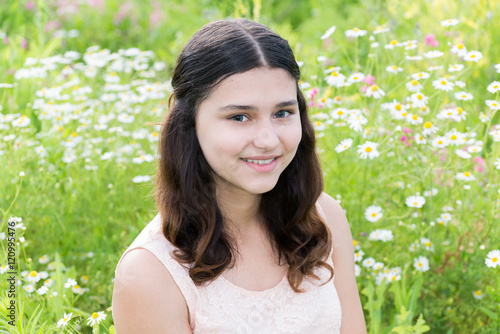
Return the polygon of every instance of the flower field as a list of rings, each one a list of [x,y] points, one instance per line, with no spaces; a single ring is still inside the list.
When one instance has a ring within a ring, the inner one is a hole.
[[[164,119],[171,90],[170,76],[176,57],[189,37],[208,21],[230,17],[246,17],[263,22],[289,40],[302,71],[301,89],[307,97],[325,177],[325,191],[340,202],[349,220],[355,246],[356,275],[369,333],[500,333],[500,35],[500,3],[493,0],[340,1],[328,0],[279,2],[192,0],[153,1],[83,0],[0,0],[0,299],[0,333],[114,333],[111,310],[114,269],[123,251],[156,213],[153,198],[160,122]]]

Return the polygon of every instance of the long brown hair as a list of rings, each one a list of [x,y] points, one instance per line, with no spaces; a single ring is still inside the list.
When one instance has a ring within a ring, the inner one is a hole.
[[[162,219],[164,236],[179,249],[173,254],[177,261],[188,266],[191,279],[197,286],[216,279],[224,270],[234,266],[236,247],[233,239],[224,226],[224,217],[217,204],[213,172],[202,153],[195,130],[195,116],[199,105],[222,80],[234,74],[260,67],[285,69],[296,82],[302,136],[295,157],[282,173],[275,187],[269,192],[262,194],[259,212],[274,248],[278,252],[280,263],[283,259],[288,265],[287,279],[295,292],[302,292],[300,286],[305,275],[320,279],[313,271],[317,266],[327,268],[331,274],[329,281],[333,278],[333,268],[325,261],[332,248],[331,233],[318,213],[315,204],[323,189],[322,173],[316,151],[314,130],[309,118],[305,99],[298,86],[300,71],[288,42],[265,26],[245,19],[214,21],[201,28],[188,42],[179,56],[172,77],[173,92],[169,101],[169,113],[162,130],[159,146],[160,157],[157,178],[156,202]]]

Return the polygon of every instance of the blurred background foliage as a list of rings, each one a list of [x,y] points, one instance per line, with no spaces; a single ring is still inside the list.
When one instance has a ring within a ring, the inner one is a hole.
[[[494,0],[292,0],[288,1],[270,0],[171,0],[167,1],[133,0],[0,0],[0,83],[13,83],[16,70],[22,67],[27,57],[42,58],[70,51],[84,52],[90,46],[97,45],[115,52],[121,49],[136,48],[153,51],[157,60],[167,62],[163,80],[167,81],[178,54],[191,35],[209,21],[232,17],[246,17],[266,24],[290,41],[298,60],[304,61],[303,76],[313,85],[322,86],[325,66],[343,66],[362,71],[368,67],[370,50],[368,38],[342,43],[319,39],[330,26],[337,26],[337,35],[355,27],[372,31],[379,27],[391,27],[391,34],[401,40],[423,40],[427,34],[434,33],[440,42],[445,41],[446,30],[440,24],[441,19],[458,18],[461,23],[460,32],[453,32],[455,40],[465,42],[469,49],[481,50],[484,60],[468,72],[468,85],[486,85],[497,78],[492,64],[500,63],[500,1]],[[145,172],[144,167],[128,166],[126,170],[111,164],[104,164],[90,179],[87,171],[74,168],[70,170],[63,169],[44,174],[43,179],[35,179],[28,174],[12,212],[34,222],[30,227],[31,237],[28,257],[36,258],[43,254],[60,253],[64,264],[78,267],[79,273],[91,273],[92,294],[97,298],[81,300],[81,309],[104,308],[111,304],[111,280],[118,257],[155,213],[150,184],[141,186],[130,183],[130,176]],[[441,312],[444,304],[454,305],[453,297],[461,293],[462,269],[458,268],[441,289],[442,295],[429,297],[442,300],[442,304],[423,299],[422,304],[428,312],[437,334],[463,322],[468,330],[480,327],[481,322],[469,316],[474,311],[472,306],[461,314],[457,313],[452,319],[433,317]],[[5,158],[0,170],[0,204],[4,209],[13,200],[20,167],[35,171],[38,167],[34,162],[21,156],[14,156]],[[35,91],[44,86],[44,78],[21,82],[13,95],[0,91],[0,103],[14,112],[26,113]],[[388,65],[385,60],[372,63],[372,74],[378,76]],[[349,55],[356,48],[359,68],[353,68],[346,58],[335,54]],[[326,181],[327,190],[340,188],[342,193],[350,192],[331,178]],[[373,177],[385,168],[378,164],[370,172]],[[484,100],[485,89],[474,94],[477,101]],[[367,188],[364,197],[373,199],[377,194]],[[318,64],[317,57],[323,55],[328,58],[324,64]],[[84,256],[89,252],[95,253],[91,259]],[[152,165],[146,173],[155,174]],[[352,214],[361,216],[361,211]]]

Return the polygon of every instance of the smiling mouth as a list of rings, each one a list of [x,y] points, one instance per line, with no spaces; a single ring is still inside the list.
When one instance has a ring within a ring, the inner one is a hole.
[[[279,157],[274,157],[276,158],[273,158],[265,160],[260,160],[248,159],[242,158],[242,160],[252,163],[258,164],[261,165],[265,165],[269,164]]]

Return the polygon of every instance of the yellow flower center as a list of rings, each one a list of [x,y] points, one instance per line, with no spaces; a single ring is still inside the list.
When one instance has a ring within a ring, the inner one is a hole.
[[[378,90],[378,86],[376,85],[372,85],[371,88],[372,91],[377,91]]]
[[[334,99],[337,101],[341,101],[343,99],[339,96],[336,96]]]
[[[424,99],[423,98],[423,96],[419,94],[418,96],[417,94],[417,98],[420,100]]]
[[[411,83],[412,85],[416,86],[420,83],[416,80],[412,80]]]
[[[365,151],[369,153],[370,152],[372,151],[372,148],[370,147],[366,147]]]
[[[492,260],[492,262],[496,263],[498,260],[497,256],[496,258],[495,256]]]
[[[446,85],[448,83],[444,80],[442,80],[441,83],[442,85]]]
[[[97,319],[99,316],[99,314],[95,312],[93,313],[92,314],[92,319]]]
[[[398,42],[395,40],[391,40],[390,44],[392,45],[396,45]]]
[[[354,79],[352,80],[357,80],[359,78],[356,76],[352,78]]]
[[[418,263],[418,266],[421,267],[424,265],[422,263]]]
[[[463,174],[465,175],[463,176],[470,177],[470,173],[468,172],[464,172]]]
[[[337,77],[338,75],[339,74],[335,71],[334,70],[331,74],[331,76]]]
[[[479,296],[483,294],[482,293],[480,290],[476,290],[478,291],[475,291],[475,295]]]
[[[31,271],[30,274],[31,277],[36,277],[37,276],[37,272],[35,271]]]
[[[372,213],[371,215],[372,217],[376,217],[376,213]]]
[[[416,121],[418,118],[418,116],[417,115],[414,115],[413,114],[412,119]]]
[[[397,104],[395,107],[396,110],[400,111],[402,108],[400,104]]]
[[[359,28],[353,28],[352,30],[356,32],[359,31]]]
[[[343,115],[343,111],[341,110],[340,110],[336,113],[339,115]]]
[[[453,140],[456,140],[457,138],[457,136],[456,135],[452,135],[450,138]]]
[[[442,143],[443,145],[443,141],[439,140],[438,143],[439,144],[441,145]]]
[[[356,246],[357,244],[357,240],[354,239],[353,242],[353,246]]]
[[[462,48],[463,50],[464,46],[463,44],[459,44],[458,43],[457,48],[461,50]]]
[[[78,289],[81,287],[79,285],[75,285],[74,288],[74,289]]]
[[[394,65],[391,67],[395,70],[399,69],[398,68],[398,67]]]
[[[432,123],[430,122],[425,122],[424,125],[424,127],[428,129],[432,127]]]
[[[474,55],[469,56],[472,58],[475,58],[477,56],[473,54]]]

